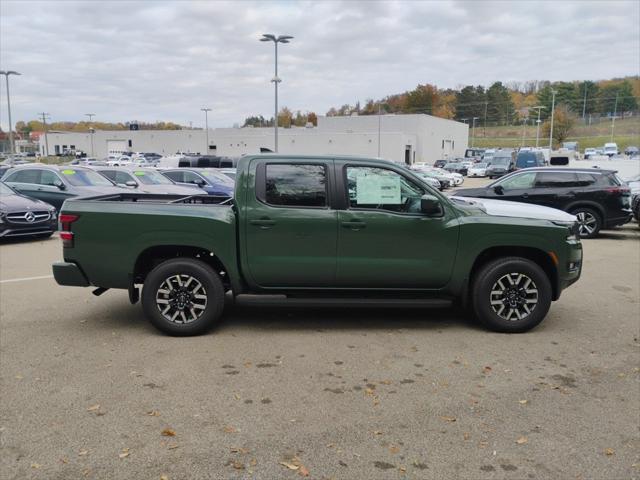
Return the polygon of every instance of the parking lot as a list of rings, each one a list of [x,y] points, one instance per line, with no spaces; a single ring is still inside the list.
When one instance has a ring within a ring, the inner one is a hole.
[[[201,338],[171,338],[158,333],[144,320],[140,305],[130,306],[125,291],[110,291],[96,299],[88,289],[59,287],[50,276],[50,264],[62,255],[59,238],[0,245],[0,314],[2,478],[266,478],[514,478],[636,478],[640,476],[640,445],[637,428],[639,406],[640,230],[635,223],[584,242],[585,260],[582,279],[563,294],[539,328],[522,335],[488,333],[456,310],[230,308],[218,328]]]

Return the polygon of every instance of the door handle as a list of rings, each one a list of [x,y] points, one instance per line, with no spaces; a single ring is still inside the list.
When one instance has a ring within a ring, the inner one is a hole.
[[[366,223],[360,220],[352,220],[350,221],[345,221],[341,222],[341,224],[344,228],[348,228],[356,231],[362,229],[366,227]]]
[[[522,198],[527,198],[529,197],[528,193],[523,193]]]
[[[249,222],[251,225],[258,226],[262,229],[267,229],[275,225],[275,221],[272,220],[266,217],[263,218],[250,220]]]

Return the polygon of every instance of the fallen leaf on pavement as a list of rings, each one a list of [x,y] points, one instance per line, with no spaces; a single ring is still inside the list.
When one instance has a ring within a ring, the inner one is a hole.
[[[96,404],[87,408],[87,411],[96,411],[100,409],[100,404]]]
[[[160,480],[169,480],[169,477],[166,475],[161,475],[160,478]]]
[[[119,458],[125,458],[129,456],[130,455],[129,448],[123,448],[121,453],[119,454]]]
[[[251,466],[253,466],[257,465],[257,460],[255,459],[251,459],[251,461],[249,462]]]
[[[301,465],[298,471],[299,475],[305,477],[309,476],[310,473],[308,469],[303,465]]]
[[[374,394],[374,390],[371,388],[367,388],[366,387],[365,392],[368,395],[372,395]]]
[[[176,431],[170,428],[165,428],[161,433],[162,436],[168,436],[172,437],[176,435]]]
[[[240,447],[231,447],[230,450],[233,453],[237,453],[244,454],[248,453],[248,450]]]
[[[378,430],[372,432],[374,433],[372,434],[377,435],[381,435],[384,433],[381,431],[376,431]]]
[[[169,449],[175,449],[179,448],[179,445],[177,444],[173,444],[166,447]]]
[[[406,473],[406,467],[402,466],[401,467],[400,465],[399,470],[402,474]]]
[[[223,430],[226,433],[237,433],[237,429],[232,426],[225,426]]]
[[[301,467],[298,465],[296,465],[292,463],[282,461],[278,463],[292,470],[297,470]]]
[[[395,454],[399,452],[400,451],[399,447],[392,445],[389,447],[389,451],[393,454]]]
[[[516,440],[516,444],[520,445],[528,443],[528,439],[526,437],[522,436]]]
[[[470,434],[469,432],[464,432],[463,436],[464,440],[469,440],[471,435]]]
[[[528,400],[524,399],[523,400],[519,400],[519,403],[523,405],[528,403]]]
[[[31,466],[31,468],[36,469],[40,469],[42,465],[37,463],[32,463]]]
[[[483,369],[483,373],[485,373],[486,374],[491,372],[492,370],[493,369],[489,366],[485,366]]]
[[[244,464],[238,461],[233,461],[232,464],[233,468],[237,470],[244,470],[245,468]]]
[[[155,410],[151,410],[151,411],[146,412],[146,415],[151,416],[160,416],[159,412]]]
[[[605,455],[610,456],[614,455],[615,451],[611,448],[606,448],[604,451]]]
[[[448,422],[456,422],[456,417],[450,416],[441,416],[441,420],[442,419]]]
[[[78,453],[79,456],[84,456],[88,455],[89,451],[85,449],[81,449]]]

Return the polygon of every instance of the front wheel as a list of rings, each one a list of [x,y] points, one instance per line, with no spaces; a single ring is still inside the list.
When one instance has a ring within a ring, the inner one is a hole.
[[[209,330],[220,318],[224,307],[224,287],[217,273],[208,265],[200,261],[189,258],[177,258],[161,263],[150,272],[145,280],[142,295],[142,305],[144,313],[154,326],[166,334],[177,336],[189,336],[202,334]]]
[[[519,333],[528,331],[539,324],[545,317],[550,307],[552,294],[551,284],[547,276],[540,266],[530,260],[519,257],[506,257],[491,261],[482,267],[475,277],[472,289],[472,299],[474,311],[480,321],[488,328],[494,331],[508,333]]]

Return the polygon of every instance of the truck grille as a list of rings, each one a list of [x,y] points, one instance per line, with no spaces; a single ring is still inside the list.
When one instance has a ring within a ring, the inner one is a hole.
[[[51,213],[48,211],[27,211],[25,212],[16,212],[7,214],[6,218],[10,223],[19,224],[35,224],[47,221],[51,218]]]

